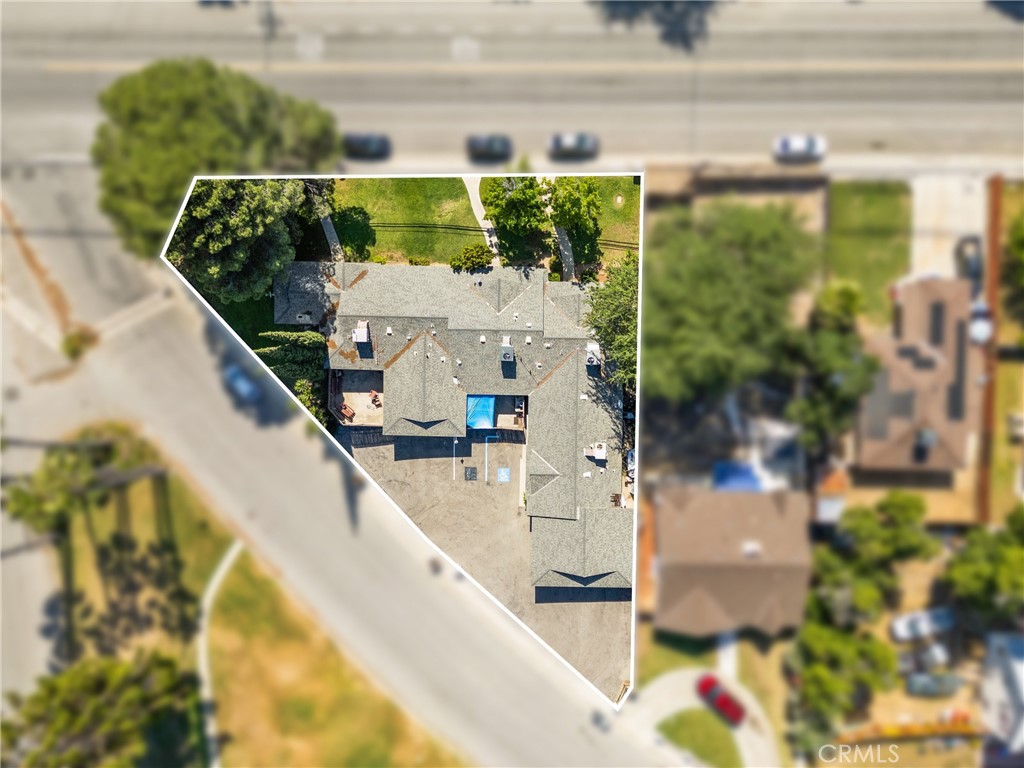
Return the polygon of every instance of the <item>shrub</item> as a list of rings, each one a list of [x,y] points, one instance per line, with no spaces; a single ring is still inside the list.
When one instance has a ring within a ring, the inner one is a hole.
[[[459,254],[454,255],[450,259],[450,265],[454,271],[473,271],[483,269],[490,265],[493,257],[493,254],[487,246],[480,244],[468,246]]]
[[[596,283],[598,282],[598,274],[596,270],[586,270],[581,273],[580,280],[581,284]]]
[[[549,272],[548,276],[548,280],[552,282],[560,282],[562,278],[560,274],[556,272]]]
[[[564,268],[563,263],[559,256],[555,256],[551,259],[549,268],[552,273],[556,273],[561,274]]]
[[[409,264],[415,266],[429,266],[430,262],[428,258],[423,256],[409,256],[408,259]]]
[[[382,254],[375,254],[369,257],[369,263],[382,264],[387,264],[387,258]]]
[[[70,331],[63,339],[61,343],[61,348],[64,355],[73,361],[78,359],[92,346],[98,342],[98,338],[95,332],[88,328],[84,327],[79,327]]]

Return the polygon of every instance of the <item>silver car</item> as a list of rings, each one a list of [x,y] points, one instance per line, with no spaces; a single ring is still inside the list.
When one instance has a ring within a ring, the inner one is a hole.
[[[788,134],[776,138],[773,144],[773,153],[776,161],[786,163],[821,162],[825,158],[828,148],[827,141],[823,136],[811,134]]]

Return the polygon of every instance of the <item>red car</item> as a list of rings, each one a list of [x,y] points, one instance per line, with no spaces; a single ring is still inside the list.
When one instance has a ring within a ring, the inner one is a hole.
[[[741,724],[745,716],[745,711],[742,705],[724,689],[715,676],[710,674],[705,674],[699,678],[696,688],[699,695],[711,708],[731,725],[736,726]]]

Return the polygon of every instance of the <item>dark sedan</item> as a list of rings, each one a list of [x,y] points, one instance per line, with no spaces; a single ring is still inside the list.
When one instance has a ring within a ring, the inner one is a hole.
[[[553,159],[579,160],[596,158],[600,149],[600,143],[596,135],[589,133],[559,133],[551,137],[548,148],[549,156]]]
[[[355,160],[385,160],[391,155],[391,143],[388,135],[377,133],[355,133],[345,135],[343,142],[344,151],[347,158]]]
[[[512,158],[513,146],[511,139],[507,136],[501,134],[471,135],[466,142],[466,148],[469,158],[475,162],[506,162]]]

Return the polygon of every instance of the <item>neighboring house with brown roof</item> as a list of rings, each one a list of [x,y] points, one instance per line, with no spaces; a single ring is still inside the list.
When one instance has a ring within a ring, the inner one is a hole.
[[[908,476],[934,476],[938,473],[950,474],[973,464],[979,427],[983,361],[981,349],[970,342],[971,286],[967,280],[923,277],[899,283],[894,290],[892,331],[869,340],[865,350],[879,358],[881,366],[873,388],[862,403],[857,438],[857,469],[873,472],[900,473],[908,485]]]
[[[706,636],[748,628],[772,635],[801,624],[812,571],[812,559],[808,530],[811,502],[806,494],[782,491],[771,493],[713,491],[679,484],[660,488],[656,493],[657,601],[654,625],[658,630],[694,636]]]

